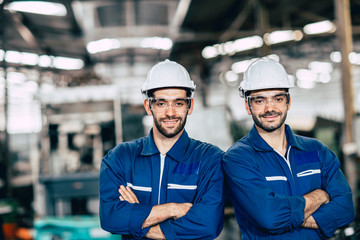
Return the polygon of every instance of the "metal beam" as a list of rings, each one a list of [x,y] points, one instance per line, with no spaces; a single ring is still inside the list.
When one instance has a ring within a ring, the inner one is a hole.
[[[39,46],[37,42],[36,38],[33,34],[29,29],[29,28],[24,25],[22,21],[22,17],[20,13],[10,11],[11,16],[14,23],[14,25],[16,29],[20,35],[29,46],[31,48],[35,49],[39,49]]]
[[[352,76],[352,66],[349,60],[348,56],[353,50],[352,28],[351,24],[350,9],[349,0],[335,0],[336,12],[337,27],[338,31],[338,37],[340,41],[340,45],[342,57],[343,89],[343,95],[345,111],[345,143],[351,143],[354,141],[353,132],[353,119],[355,115],[354,104],[354,92]]]
[[[238,33],[238,30],[243,24],[249,15],[251,11],[254,4],[255,4],[255,0],[249,0],[245,6],[243,7],[242,11],[240,11],[238,15],[227,30],[220,36],[219,41],[221,42],[225,42],[229,40],[233,37]]]

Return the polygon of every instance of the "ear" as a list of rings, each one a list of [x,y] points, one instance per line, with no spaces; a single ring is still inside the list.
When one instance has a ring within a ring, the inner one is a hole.
[[[191,115],[192,111],[193,113],[194,104],[194,100],[195,99],[191,98],[191,104],[190,108],[187,113],[187,115]]]
[[[290,110],[291,102],[291,96],[289,94],[289,101],[288,106],[288,110]]]
[[[251,115],[251,110],[249,106],[248,102],[245,98],[245,107],[248,114],[249,115]]]
[[[147,115],[152,115],[152,112],[149,107],[149,100],[146,98],[144,101],[144,107],[146,111]]]

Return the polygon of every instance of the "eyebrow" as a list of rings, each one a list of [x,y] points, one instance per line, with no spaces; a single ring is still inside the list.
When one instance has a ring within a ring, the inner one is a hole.
[[[271,96],[267,96],[259,95],[250,96],[248,97],[259,98],[274,97],[275,97],[283,95],[287,95],[287,93],[285,92],[283,93],[279,93]]]
[[[154,97],[150,99],[159,100],[176,100],[174,101],[179,100],[186,100],[191,98],[185,97],[174,98],[170,97],[169,98],[163,97]]]

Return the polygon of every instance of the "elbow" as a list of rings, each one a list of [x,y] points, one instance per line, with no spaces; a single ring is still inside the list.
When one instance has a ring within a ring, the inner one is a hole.
[[[261,230],[267,233],[273,234],[277,234],[285,232],[289,230],[289,226],[288,226],[287,222],[283,221],[287,218],[286,217],[278,215],[277,213],[271,210],[272,211],[265,211],[257,215],[255,220],[257,224]]]

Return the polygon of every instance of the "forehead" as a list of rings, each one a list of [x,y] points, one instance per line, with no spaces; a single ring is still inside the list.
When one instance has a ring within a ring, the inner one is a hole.
[[[255,90],[251,92],[250,96],[272,96],[283,93],[285,93],[287,92],[283,89],[265,89],[263,90]]]
[[[186,90],[179,88],[166,88],[164,89],[160,89],[155,91],[154,93],[154,97],[157,98],[164,97],[168,97],[185,98],[186,96]]]

